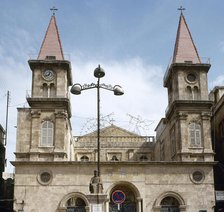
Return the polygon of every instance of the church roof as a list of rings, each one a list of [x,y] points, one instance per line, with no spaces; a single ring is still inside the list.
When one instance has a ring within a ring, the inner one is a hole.
[[[54,15],[53,15],[50,20],[49,26],[48,27],[43,41],[41,46],[39,54],[37,59],[40,60],[44,60],[49,58],[59,60],[64,60],[64,57],[61,43],[60,39],[57,25],[56,20]]]
[[[176,41],[174,50],[173,59],[172,63],[181,63],[188,62],[197,63],[201,63],[200,56],[199,58],[198,52],[194,43],[189,29],[184,16],[182,12],[181,13],[179,23],[177,31]]]

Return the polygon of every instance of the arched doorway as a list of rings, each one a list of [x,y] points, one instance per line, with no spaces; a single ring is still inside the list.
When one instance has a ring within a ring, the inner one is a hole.
[[[82,198],[78,197],[70,197],[72,198],[68,199],[66,204],[67,212],[86,212],[86,204],[84,200]]]
[[[159,196],[156,200],[153,207],[153,211],[156,212],[181,212],[186,211],[186,205],[184,199],[178,193],[171,191],[167,191]]]
[[[110,212],[137,212],[137,203],[136,196],[132,188],[131,189],[128,185],[124,185],[120,184],[122,185],[117,185],[114,187],[113,188],[110,193],[109,211]],[[123,191],[126,197],[124,202],[121,204],[120,205],[120,211],[117,204],[113,202],[112,198],[112,194],[117,190]]]
[[[167,196],[169,197],[165,197],[161,202],[161,212],[180,212],[179,207],[179,203],[177,199],[171,196]]]
[[[63,198],[59,204],[57,212],[89,212],[89,203],[87,197],[83,194],[79,192],[72,192],[74,193],[70,193],[63,197]]]

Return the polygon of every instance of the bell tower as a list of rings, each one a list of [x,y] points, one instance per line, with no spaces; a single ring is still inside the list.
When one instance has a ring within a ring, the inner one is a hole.
[[[211,138],[210,131],[211,127],[210,122],[210,110],[212,106],[212,102],[209,99],[208,95],[207,74],[210,67],[209,60],[203,61],[200,58],[184,16],[181,11],[172,61],[168,68],[164,77],[164,85],[168,90],[168,107],[166,113],[167,127],[168,125],[169,131],[170,155],[172,160],[189,161],[208,161],[213,160],[213,153],[211,143]]]
[[[39,52],[37,59],[32,59],[28,61],[32,74],[32,85],[31,94],[26,98],[30,108],[19,108],[18,112],[17,137],[16,160],[24,159],[32,161],[46,161],[69,160],[70,156],[71,126],[70,121],[71,111],[69,91],[69,87],[72,83],[71,66],[70,61],[64,59],[64,56],[57,26],[55,15],[52,16]]]

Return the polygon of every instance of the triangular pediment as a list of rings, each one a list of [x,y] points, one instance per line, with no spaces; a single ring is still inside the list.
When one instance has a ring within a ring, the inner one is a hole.
[[[140,138],[140,135],[134,133],[124,129],[112,124],[112,125],[109,126],[104,128],[100,129],[100,136],[103,137],[137,137],[139,136]],[[94,131],[94,132],[84,135],[85,136],[97,136],[97,131]]]

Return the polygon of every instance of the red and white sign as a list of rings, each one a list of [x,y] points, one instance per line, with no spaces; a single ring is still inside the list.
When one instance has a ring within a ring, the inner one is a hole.
[[[115,190],[112,194],[112,201],[116,204],[121,204],[125,201],[126,197],[125,193],[123,191],[119,190]]]

